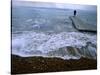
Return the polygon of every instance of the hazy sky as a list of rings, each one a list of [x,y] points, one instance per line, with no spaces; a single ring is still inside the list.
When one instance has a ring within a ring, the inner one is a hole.
[[[81,4],[91,4],[89,5],[93,4],[91,5],[97,5],[98,1],[96,0],[21,0],[24,1],[38,1],[47,2],[51,2],[64,3],[68,3]],[[20,0],[15,0],[17,1],[22,1]],[[14,1],[14,0],[13,0],[13,1]]]
[[[21,6],[25,6],[38,7],[44,7],[55,8],[59,8],[72,9],[76,9],[89,10],[96,10],[96,6],[92,5],[83,5],[75,4],[61,3],[53,3],[55,2],[49,3],[51,2],[47,3],[43,2],[39,2],[36,0],[12,0],[13,2],[13,7],[14,5]],[[36,1],[37,1],[37,2],[36,3]]]

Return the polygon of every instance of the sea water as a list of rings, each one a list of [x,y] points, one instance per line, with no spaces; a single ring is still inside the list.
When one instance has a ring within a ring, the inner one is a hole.
[[[96,52],[97,38],[97,34],[92,32],[81,32],[74,28],[73,24],[72,26],[72,21],[68,18],[71,16],[73,16],[73,10],[71,9],[61,9],[47,8],[27,7],[21,6],[17,6],[12,8],[12,45],[12,54],[18,55],[24,57],[35,56],[52,57],[56,57],[66,59],[78,59],[82,56],[88,56],[94,58],[96,58]],[[92,25],[96,25],[96,11],[93,12],[84,10],[77,10],[77,16],[79,16],[83,20],[88,23]],[[71,47],[79,48],[81,51],[81,53],[77,52],[77,50],[74,50],[74,51],[76,55],[73,55],[68,52],[68,50],[64,49],[60,50],[60,48],[68,47],[72,46]]]

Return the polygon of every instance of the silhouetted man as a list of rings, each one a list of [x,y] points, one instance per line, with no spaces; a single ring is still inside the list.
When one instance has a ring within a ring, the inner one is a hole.
[[[76,16],[76,10],[74,10],[74,16]]]

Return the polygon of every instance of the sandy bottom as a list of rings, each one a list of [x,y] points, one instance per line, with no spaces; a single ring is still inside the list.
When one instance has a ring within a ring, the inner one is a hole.
[[[23,74],[30,73],[39,73],[48,72],[52,72],[67,71],[82,70],[86,70],[97,69],[97,60],[89,59],[85,58],[81,58],[77,60],[73,59],[68,60],[64,60],[59,58],[50,58],[36,57],[21,57],[14,55],[12,55],[12,58],[11,71],[12,74],[21,74],[25,73]]]

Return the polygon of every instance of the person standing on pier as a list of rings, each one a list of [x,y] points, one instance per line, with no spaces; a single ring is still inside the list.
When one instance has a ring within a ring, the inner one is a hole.
[[[77,13],[75,9],[74,11],[74,16],[76,16],[76,12]]]

